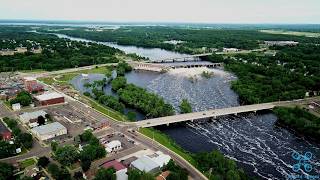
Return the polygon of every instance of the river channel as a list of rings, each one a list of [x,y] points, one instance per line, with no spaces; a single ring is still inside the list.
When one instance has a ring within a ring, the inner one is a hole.
[[[218,149],[228,157],[237,161],[239,165],[249,174],[256,176],[260,179],[286,179],[293,174],[292,165],[299,163],[291,157],[292,153],[296,151],[302,154],[309,151],[313,154],[310,164],[313,166],[313,170],[308,174],[313,175],[319,175],[319,166],[320,148],[319,144],[314,143],[296,135],[291,131],[276,125],[277,117],[270,112],[266,112],[258,114],[249,113],[236,116],[229,116],[221,117],[214,121],[189,122],[184,125],[164,127],[159,127],[160,130],[168,135],[187,151],[194,152],[210,151],[216,149]],[[178,111],[178,106],[182,99],[187,99],[192,105],[194,111],[200,111],[208,109],[235,106],[239,105],[237,94],[230,87],[230,81],[237,79],[233,75],[220,69],[177,69],[163,74],[148,72],[131,72],[125,75],[129,83],[133,83],[161,96]],[[114,47],[129,53],[133,53],[153,59],[171,57],[178,57],[184,55],[177,53],[155,48],[151,49],[141,48],[130,46],[123,46],[112,43],[99,42],[103,44]],[[84,80],[81,76],[75,77],[71,82],[77,89],[83,92],[87,90],[82,85],[87,81],[93,81],[103,78],[103,75],[94,74],[90,74],[88,80]],[[203,70],[214,72],[214,76],[208,79],[204,78],[200,75]],[[59,35],[59,37],[75,40],[88,41],[83,39],[75,38],[63,35]],[[105,86],[105,93],[112,94],[109,86]],[[144,117],[141,113],[137,119],[143,119]],[[294,175],[302,175],[302,171]]]

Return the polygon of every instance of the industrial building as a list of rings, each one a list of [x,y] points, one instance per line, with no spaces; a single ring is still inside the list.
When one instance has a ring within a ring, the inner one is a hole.
[[[38,126],[38,117],[41,116],[45,118],[47,114],[45,111],[41,110],[37,111],[31,112],[26,112],[20,115],[19,117],[21,122],[25,124],[27,124],[31,127],[35,127]]]
[[[37,82],[36,78],[30,77],[24,77],[23,82],[24,82],[24,86],[27,91],[31,93],[32,92],[38,92],[43,90],[45,88],[42,85]]]
[[[136,160],[131,163],[131,167],[134,168],[139,169],[137,170],[153,173],[155,173],[161,170],[159,169],[161,168],[169,162],[171,158],[169,155],[164,154],[160,151],[158,151],[151,155],[146,155],[142,156]]]
[[[53,123],[41,126],[36,127],[31,130],[34,135],[40,140],[46,140],[59,136],[67,134],[67,130],[63,125],[58,122],[55,122]]]
[[[47,105],[51,105],[60,103],[64,103],[65,101],[64,96],[56,92],[51,92],[53,93],[46,93],[35,97],[35,98],[39,103],[39,104],[43,106]]]

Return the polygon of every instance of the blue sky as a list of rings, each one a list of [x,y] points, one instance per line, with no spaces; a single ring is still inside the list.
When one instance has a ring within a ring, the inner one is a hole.
[[[0,19],[18,19],[41,20],[67,20],[102,21],[149,22],[175,22],[230,23],[320,23],[320,0],[0,0]]]

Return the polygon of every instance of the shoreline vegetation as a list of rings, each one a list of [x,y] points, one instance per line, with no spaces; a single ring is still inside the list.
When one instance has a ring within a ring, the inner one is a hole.
[[[210,152],[192,153],[186,151],[180,146],[175,143],[175,141],[165,134],[160,131],[153,128],[139,128],[139,132],[152,139],[156,141],[182,157],[195,167],[211,180],[212,179],[225,179],[240,180],[257,179],[254,177],[249,177],[242,169],[237,167],[237,163],[233,160],[226,157],[220,152],[216,150]]]
[[[320,134],[320,118],[296,106],[296,107],[293,108],[289,107],[277,107],[272,111],[277,115],[278,119],[277,123],[281,125],[285,125],[287,127],[291,128],[299,134],[310,138],[319,142]]]

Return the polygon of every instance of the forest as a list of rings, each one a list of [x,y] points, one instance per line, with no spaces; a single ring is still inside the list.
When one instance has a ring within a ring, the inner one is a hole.
[[[0,56],[0,72],[4,71],[27,70],[40,69],[49,71],[90,65],[97,64],[118,62],[118,59],[114,56],[118,53],[122,53],[121,51],[114,48],[94,43],[77,42],[66,39],[61,39],[54,35],[46,34],[41,34],[28,31],[27,33],[24,28],[10,28],[0,27],[0,49],[10,49],[12,50],[18,47],[27,47],[28,50],[41,48],[42,52],[36,54],[30,51],[18,54],[5,56]]]
[[[312,114],[298,107],[292,108],[281,107],[277,107],[273,110],[278,117],[278,122],[283,125],[285,125],[296,130],[298,132],[314,139],[318,140],[320,137],[320,118],[319,118]]]
[[[236,91],[242,104],[250,104],[285,100],[300,99],[305,97],[307,91],[310,97],[320,93],[320,46],[309,44],[301,44],[294,47],[272,47],[278,50],[277,56],[263,56],[254,53],[237,55],[233,57],[222,57],[222,55],[215,55],[205,58],[205,60],[216,62],[225,62],[225,69],[237,75],[238,79],[232,82],[232,89]]]
[[[95,31],[95,29],[82,28],[78,28],[74,30],[61,30],[60,33],[76,37],[84,38],[97,41],[102,41],[115,42],[121,45],[133,45],[148,48],[162,48],[167,50],[171,50],[184,53],[196,53],[195,49],[204,47],[221,49],[224,47],[228,48],[249,49],[254,49],[259,48],[259,42],[267,40],[288,40],[297,41],[303,43],[320,43],[320,38],[312,38],[295,36],[263,33],[257,30],[241,29],[217,29],[195,28],[164,27],[158,26],[156,27],[122,27],[116,30],[112,29],[112,30],[105,29],[102,31]],[[174,44],[166,42],[172,40],[179,40],[183,43]],[[48,32],[48,28],[44,28],[39,31]]]

